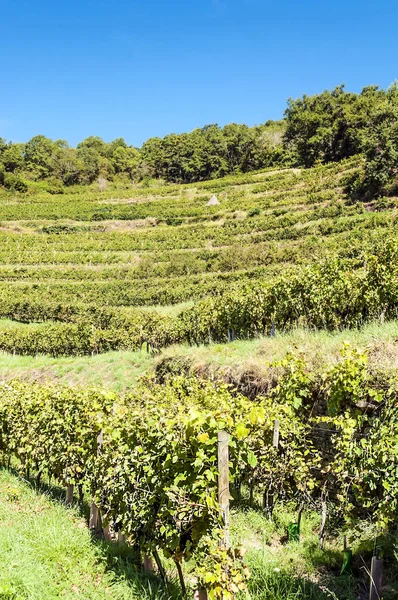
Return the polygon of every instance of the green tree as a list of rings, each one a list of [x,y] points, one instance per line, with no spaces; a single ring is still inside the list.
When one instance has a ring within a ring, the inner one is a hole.
[[[81,162],[83,168],[82,169],[80,177],[83,183],[90,183],[97,179],[99,175],[100,171],[100,155],[97,150],[93,147],[86,145],[79,144],[77,148],[76,155],[77,159]]]
[[[245,125],[240,125],[232,123],[225,126],[223,130],[223,135],[225,139],[225,155],[228,162],[228,170],[231,172],[244,172],[257,167],[256,150],[256,135],[254,130]]]
[[[101,137],[97,136],[90,136],[84,140],[77,145],[78,150],[85,148],[93,150],[97,153],[102,156],[107,156],[107,145]]]
[[[309,96],[305,95],[297,100],[289,99],[287,108],[285,112],[286,122],[286,131],[284,137],[285,147],[293,152],[297,163],[305,167],[311,167],[319,161],[324,162],[337,161],[362,152],[363,142],[380,106],[384,105],[386,101],[386,92],[375,86],[364,87],[360,95],[346,92],[343,85],[337,87],[332,91],[326,91],[320,94]]]
[[[25,146],[25,163],[27,168],[32,174],[35,179],[42,179],[50,176],[53,172],[55,159],[61,149],[50,139],[42,135],[39,135],[32,138]]]
[[[128,147],[127,143],[125,142],[124,138],[119,137],[107,144],[106,143],[107,149],[107,157],[111,159],[115,151],[119,148],[127,149]]]
[[[63,148],[61,152],[56,157],[54,161],[54,175],[66,185],[78,184],[84,178],[83,175],[85,167],[82,161],[79,157],[76,150],[73,148]]]
[[[14,172],[20,170],[24,167],[24,144],[9,144],[6,148],[2,154],[1,159],[7,172]]]
[[[117,146],[114,150],[111,158],[111,162],[116,173],[129,173],[130,175],[134,173],[139,163],[140,157],[140,153],[137,149],[130,147]]]
[[[396,193],[398,186],[398,88],[395,84],[387,90],[386,100],[375,113],[372,124],[363,143],[366,161],[363,173],[357,180],[357,192],[373,197],[383,194],[387,195]]]
[[[3,153],[7,148],[7,144],[6,140],[0,137],[0,157],[1,157]]]

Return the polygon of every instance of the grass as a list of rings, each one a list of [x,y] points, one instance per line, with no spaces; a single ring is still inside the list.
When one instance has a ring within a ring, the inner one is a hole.
[[[56,381],[68,385],[76,387],[88,386],[93,387],[102,387],[120,392],[124,392],[136,385],[140,377],[146,373],[153,365],[153,356],[143,351],[135,352],[113,352],[92,356],[54,358],[41,355],[37,357],[0,354],[0,378],[4,380],[19,378],[28,381],[37,381],[46,382]]]
[[[341,357],[340,352],[345,342],[366,352],[369,358],[369,370],[375,374],[382,373],[384,378],[396,377],[398,366],[398,320],[384,323],[371,323],[360,329],[345,330],[340,332],[312,331],[302,328],[298,328],[288,333],[277,334],[273,337],[264,337],[253,340],[240,340],[227,344],[216,344],[197,347],[175,346],[163,351],[158,360],[165,359],[164,365],[165,369],[170,368],[169,362],[174,360],[177,364],[183,357],[188,364],[191,372],[207,378],[223,380],[235,386],[241,391],[251,397],[259,393],[266,393],[275,379],[275,370],[271,364],[281,359],[290,351],[301,352],[310,370],[316,373],[323,371],[339,361]]]
[[[112,549],[109,544],[93,544],[86,524],[76,510],[67,508],[47,495],[35,491],[27,483],[5,470],[0,470],[0,600],[46,600],[83,598],[87,600],[166,600],[179,597],[165,592],[155,577],[148,579],[138,572],[115,545]]]
[[[301,541],[288,543],[286,534],[288,525],[296,520],[297,516],[294,511],[288,507],[278,507],[272,521],[265,517],[259,510],[241,507],[232,511],[231,519],[233,540],[247,549],[247,560],[250,565],[252,576],[249,583],[251,598],[256,599],[308,598],[320,600],[334,595],[325,596],[326,582],[336,578],[341,553],[335,550],[320,551],[317,547],[318,543],[316,529],[319,524],[319,517],[314,513],[307,513],[302,520],[301,529]],[[322,556],[320,564],[315,564],[311,556],[316,553]],[[349,594],[344,600],[352,600],[356,596]],[[321,575],[319,567],[323,568],[325,572]]]
[[[310,330],[303,328],[297,328],[288,333],[277,333],[272,337],[263,337],[253,340],[237,340],[228,344],[218,344],[204,345],[197,347],[177,346],[164,350],[163,354],[166,356],[181,355],[194,357],[197,362],[210,361],[221,367],[234,366],[238,363],[245,362],[252,358],[259,359],[263,362],[281,359],[289,350],[298,349],[312,359],[315,364],[321,361],[330,362],[341,346],[346,341],[353,345],[360,347],[366,347],[373,350],[382,345],[398,343],[398,320],[384,323],[370,323],[359,329],[346,330],[339,332],[328,332],[324,330]]]
[[[157,305],[145,307],[146,306],[140,307],[144,310],[154,310],[158,312],[163,315],[172,317],[176,316],[181,312],[195,305],[193,301],[188,301],[184,302],[178,304],[162,306],[163,305]],[[127,313],[128,310],[125,309]]]
[[[0,469],[0,600],[46,600],[83,598],[87,600],[107,599],[118,600],[182,600],[179,589],[172,579],[167,592],[155,576],[148,577],[138,571],[129,548],[106,542],[94,542],[91,538],[85,521],[77,509],[64,506],[57,489],[41,487],[38,492],[26,481],[4,469]],[[252,509],[244,503],[232,505],[231,516],[231,534],[233,545],[240,544],[247,550],[246,559],[250,569],[249,594],[242,595],[235,600],[366,600],[368,577],[365,567],[369,565],[374,532],[365,526],[362,533],[352,545],[356,563],[353,576],[339,576],[343,558],[343,533],[328,538],[322,551],[318,545],[319,515],[311,510],[303,514],[300,542],[288,542],[286,536],[287,526],[296,520],[297,514],[294,505],[277,505],[272,521],[265,517],[255,503]],[[393,600],[398,594],[398,566],[394,555],[395,537],[385,547],[389,558],[385,566],[385,600]]]
[[[368,324],[361,329],[332,333],[324,331],[310,331],[299,328],[287,334],[277,334],[273,337],[264,337],[253,340],[238,340],[228,344],[214,344],[196,347],[177,345],[165,349],[158,355],[154,356],[143,350],[134,352],[124,351],[112,352],[93,356],[53,358],[48,356],[40,356],[36,357],[0,354],[0,379],[9,380],[15,378],[21,378],[28,381],[54,381],[73,386],[97,386],[123,392],[135,387],[142,376],[153,371],[160,363],[183,358],[188,360],[192,372],[207,377],[218,377],[241,386],[243,382],[259,391],[265,390],[272,375],[268,364],[282,358],[290,350],[298,349],[303,352],[307,361],[315,371],[337,362],[342,344],[346,341],[356,347],[366,349],[369,355],[371,369],[378,369],[394,374],[398,368],[398,320],[381,324],[377,323]]]
[[[301,524],[300,542],[287,542],[287,526],[297,520],[297,513],[293,507],[278,505],[271,522],[257,509],[237,507],[232,510],[231,519],[232,526],[231,531],[234,542],[242,544],[248,551],[246,557],[252,574],[248,585],[251,600],[367,600],[369,580],[367,569],[370,565],[371,553],[366,546],[373,542],[374,531],[366,531],[367,543],[363,546],[357,538],[352,547],[354,552],[353,575],[340,575],[343,559],[343,534],[342,530],[334,536],[327,539],[324,549],[319,549],[318,534],[320,515],[312,511],[304,513]],[[385,600],[392,600],[397,597],[397,563],[390,543],[388,569],[385,569]]]
[[[138,573],[120,552],[116,544],[93,544],[85,522],[76,510],[67,508],[48,494],[38,493],[21,479],[5,470],[0,470],[0,600],[46,600],[83,598],[93,600],[109,598],[116,600],[158,600],[179,599],[179,593],[175,588],[167,594],[155,578],[147,579]],[[251,542],[248,559],[252,572],[250,587],[250,596],[253,600],[268,599],[312,598],[316,600],[326,598],[319,586],[311,582],[305,563],[305,543],[302,549],[298,543],[285,547],[276,541],[293,515],[287,511],[274,526],[255,510],[235,510],[232,515],[234,541],[247,545]],[[309,520],[304,529],[305,537],[311,536],[313,521]],[[300,576],[292,575],[292,562]],[[261,532],[265,533],[259,542],[259,536]]]

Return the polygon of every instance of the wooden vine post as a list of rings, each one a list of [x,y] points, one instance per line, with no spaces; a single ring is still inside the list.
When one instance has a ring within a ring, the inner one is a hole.
[[[119,531],[117,534],[117,541],[119,545],[125,545],[126,543],[126,536],[122,533]]]
[[[103,534],[101,517],[99,509],[93,500],[90,509],[89,524],[89,528],[93,535],[101,535]],[[103,443],[103,433],[102,429],[97,438],[97,457],[101,454]]]
[[[194,594],[194,600],[207,600],[208,597],[207,594],[206,590],[196,590]]]
[[[219,474],[218,481],[218,501],[223,514],[224,528],[224,535],[223,546],[228,549],[230,545],[230,538],[229,529],[230,525],[229,510],[230,491],[229,488],[229,433],[222,431],[218,433],[218,470]]]
[[[264,491],[263,498],[263,510],[265,515],[271,518],[273,513],[275,497],[274,499],[274,491],[269,488]],[[280,422],[277,418],[274,423],[273,438],[273,447],[278,450],[279,446],[280,428]]]
[[[325,499],[322,499],[321,506],[322,506],[321,519],[321,523],[319,535],[319,544],[321,549],[323,549],[325,540],[325,534],[327,518],[327,503]]]
[[[146,554],[144,554],[143,561],[143,568],[145,572],[153,573],[155,569],[152,557]]]
[[[224,431],[219,431],[218,436],[218,502],[223,515],[224,533],[223,539],[220,542],[223,547],[229,548],[230,544],[230,540],[229,525],[230,527],[229,512],[230,493],[229,484],[229,434]],[[194,593],[194,600],[207,600],[208,597],[206,589],[197,589]]]
[[[71,505],[73,504],[73,492],[74,488],[72,484],[67,483],[66,492],[66,505],[70,506]]]
[[[273,447],[278,448],[279,446],[280,425],[280,423],[279,419],[276,419],[274,423],[273,442]]]
[[[370,591],[369,600],[381,600],[382,596],[382,590],[383,568],[383,560],[379,556],[379,549],[377,549],[375,556],[372,557],[371,567],[370,584]]]

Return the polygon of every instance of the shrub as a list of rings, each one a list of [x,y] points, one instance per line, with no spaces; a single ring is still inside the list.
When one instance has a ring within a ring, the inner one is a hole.
[[[251,217],[259,215],[261,212],[260,208],[258,207],[256,207],[248,211],[248,217]]]
[[[63,194],[65,190],[60,180],[54,177],[55,178],[50,178],[46,183],[46,188],[49,193],[53,195],[59,194]]]
[[[4,185],[7,189],[24,193],[28,190],[28,186],[26,182],[19,177],[11,173],[4,173]]]

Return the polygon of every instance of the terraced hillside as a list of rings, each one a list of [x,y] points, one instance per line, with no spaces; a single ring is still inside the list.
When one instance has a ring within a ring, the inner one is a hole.
[[[99,578],[98,596],[112,587],[123,596],[178,599],[176,572],[181,589],[208,591],[208,598],[315,599],[368,597],[368,568],[377,542],[385,554],[385,600],[396,596],[397,430],[398,203],[395,197],[355,201],[345,192],[348,180],[361,168],[361,157],[310,169],[273,169],[190,185],[110,183],[102,192],[97,185],[68,188],[68,193],[0,193],[0,401],[0,459],[29,479],[60,482],[83,506],[94,499],[114,538],[126,536],[127,546],[108,564],[115,576]],[[219,546],[225,522],[219,508],[217,450],[220,431],[230,435],[231,549]],[[154,557],[160,576],[137,576],[138,566],[122,558],[130,546]],[[5,472],[6,508],[27,512],[22,501],[27,492],[10,473]],[[347,539],[354,553],[351,576],[335,577],[341,571],[342,549]],[[10,596],[17,587],[12,574],[6,571],[3,587]],[[93,553],[88,546],[85,582],[90,588]],[[300,540],[284,534],[299,523],[305,507]],[[25,564],[36,564],[36,549],[29,547]],[[119,570],[126,565],[130,580],[119,580]],[[215,193],[220,204],[206,205]],[[279,422],[279,445],[273,440]],[[29,585],[25,574],[18,585]],[[70,581],[81,576],[77,568]]]
[[[344,191],[346,178],[357,170],[359,158],[309,169],[274,169],[189,185],[114,185],[101,192],[97,186],[69,188],[66,194],[39,193],[28,196],[2,192],[0,199],[0,314],[3,320],[0,331],[0,348],[22,354],[88,354],[114,349],[138,349],[145,341],[155,348],[182,341],[225,341],[232,336],[250,337],[273,327],[284,328],[296,317],[318,327],[319,322],[310,319],[307,309],[298,310],[297,315],[278,318],[274,313],[260,318],[262,326],[246,313],[244,325],[223,322],[211,323],[207,317],[198,324],[198,314],[215,313],[214,304],[206,304],[206,298],[215,297],[229,314],[233,313],[231,294],[254,288],[261,290],[295,279],[304,267],[327,260],[328,270],[336,257],[349,262],[349,272],[364,266],[365,257],[395,235],[398,213],[395,198],[368,203],[348,201]],[[212,194],[217,194],[220,205],[206,206]],[[329,317],[324,317],[326,327],[338,326],[341,320],[331,324]],[[359,320],[378,314],[364,315],[362,310]],[[378,305],[376,311],[389,310]],[[304,282],[310,278],[304,271]]]

